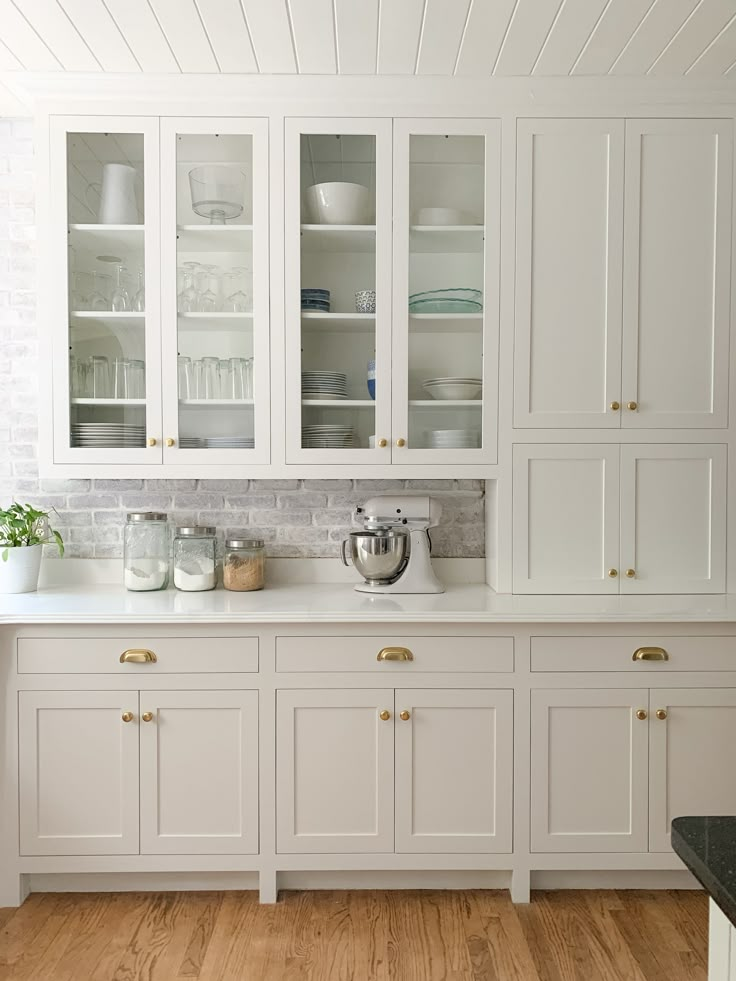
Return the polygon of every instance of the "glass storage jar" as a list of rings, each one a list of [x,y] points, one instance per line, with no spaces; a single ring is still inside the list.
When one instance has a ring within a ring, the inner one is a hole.
[[[176,527],[173,550],[174,584],[177,589],[184,591],[202,591],[214,589],[216,585],[216,531],[214,527],[200,526]]]
[[[225,553],[223,563],[223,581],[226,589],[234,591],[246,591],[259,590],[264,587],[265,571],[265,552],[264,541],[259,539],[237,538],[233,537],[225,540]]]
[[[165,589],[168,585],[169,573],[169,532],[166,514],[155,512],[132,512],[127,514],[124,532],[124,584],[127,589],[133,591],[148,591]]]

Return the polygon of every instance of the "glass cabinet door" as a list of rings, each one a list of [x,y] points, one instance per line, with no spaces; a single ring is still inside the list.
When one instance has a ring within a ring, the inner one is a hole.
[[[267,120],[260,119],[162,119],[162,288],[164,427],[164,462],[267,463],[270,458],[269,377]]]
[[[498,307],[500,212],[500,124],[496,121],[460,120],[396,120],[394,127],[394,198],[393,463],[495,463],[497,453]]]
[[[391,200],[391,120],[293,119],[286,121],[286,270],[286,450],[288,462],[377,464],[390,462]]]
[[[73,463],[160,463],[160,355],[158,291],[158,120],[124,117],[52,117],[50,135],[50,210],[52,227],[51,260],[46,267],[50,282],[43,285],[52,299],[49,314],[60,322],[54,330],[53,387],[55,462]],[[146,291],[146,282],[153,283],[153,289]]]

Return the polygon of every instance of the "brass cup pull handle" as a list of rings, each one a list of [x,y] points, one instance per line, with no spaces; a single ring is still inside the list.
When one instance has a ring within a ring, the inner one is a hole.
[[[641,721],[647,720],[648,712],[644,709],[638,709],[636,712],[636,718]]]
[[[379,718],[383,721],[387,721],[389,720],[391,716],[389,711],[387,710],[382,710],[379,714]]]
[[[401,720],[406,721],[410,719],[411,715],[409,711],[408,710],[404,710],[402,711],[401,711],[399,716]]]
[[[632,654],[632,660],[637,662],[644,661],[669,661],[669,654],[665,649],[660,647],[640,647]]]
[[[122,714],[122,721],[126,723],[133,722],[134,716],[132,712],[127,711]]]
[[[667,716],[667,709],[657,709],[655,713],[657,719],[661,721],[666,720]]]
[[[379,651],[377,657],[377,661],[414,661],[413,653],[408,648],[402,647],[386,647]]]
[[[144,712],[141,717],[143,722],[150,722],[152,721],[154,717],[152,712]]]
[[[155,653],[148,649],[130,649],[125,651],[121,654],[119,659],[120,663],[153,663],[157,662],[157,657]]]

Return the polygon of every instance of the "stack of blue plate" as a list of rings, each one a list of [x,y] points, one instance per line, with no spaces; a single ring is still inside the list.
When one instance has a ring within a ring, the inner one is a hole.
[[[325,289],[316,289],[306,288],[301,290],[301,310],[306,311],[322,312],[325,313],[330,311],[330,291]]]

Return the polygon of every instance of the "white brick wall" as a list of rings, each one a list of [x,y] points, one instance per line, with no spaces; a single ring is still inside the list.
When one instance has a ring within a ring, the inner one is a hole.
[[[214,524],[222,533],[241,527],[266,539],[269,555],[310,557],[337,556],[338,544],[350,528],[354,507],[372,494],[409,488],[429,490],[443,500],[443,525],[432,534],[434,555],[449,557],[481,557],[484,553],[483,481],[470,480],[310,480],[39,480],[37,465],[38,347],[35,313],[35,241],[32,125],[30,121],[0,119],[0,504],[16,499],[56,509],[55,521],[68,545],[68,554],[80,557],[116,557],[121,554],[122,528],[127,510],[153,508],[168,511],[173,522]]]

